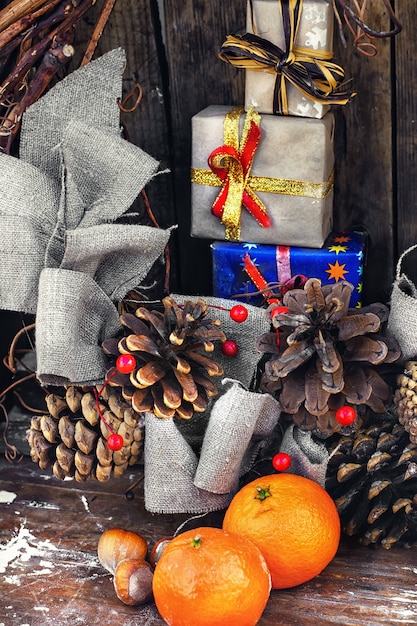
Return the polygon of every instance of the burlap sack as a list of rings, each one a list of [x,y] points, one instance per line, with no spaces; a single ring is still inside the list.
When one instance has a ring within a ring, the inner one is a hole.
[[[242,467],[243,461],[251,443],[254,439],[261,440],[269,436],[278,422],[280,415],[280,408],[278,403],[271,395],[249,392],[236,382],[228,383],[228,391],[216,401],[211,411],[207,428],[204,437],[200,458],[194,480],[194,484],[202,489],[215,493],[224,494],[235,491],[238,487],[240,477],[250,467]]]
[[[145,417],[144,470],[144,487],[145,507],[149,512],[170,514],[179,513],[186,513],[195,514],[218,510],[226,508],[231,500],[232,494],[219,495],[202,490],[195,486],[193,481],[198,462],[197,456],[176,427],[174,420],[170,419],[161,419],[148,412]]]
[[[247,304],[249,316],[242,325],[230,319],[230,310],[236,302],[219,298],[203,297],[211,308],[209,312],[210,317],[220,319],[226,336],[236,341],[239,347],[237,356],[230,358],[224,356],[218,347],[212,358],[222,363],[225,371],[225,378],[216,382],[220,393],[210,404],[204,414],[199,414],[190,420],[161,420],[152,416],[147,417],[145,428],[145,508],[154,512],[201,513],[224,508],[234,495],[240,476],[253,464],[262,441],[273,429],[279,417],[279,405],[270,395],[253,393],[246,390],[253,381],[261,354],[256,350],[256,338],[269,329],[269,322],[264,310]],[[187,300],[197,300],[196,296],[172,295],[179,304]]]
[[[56,182],[38,169],[14,157],[0,153],[0,309],[16,311],[34,314],[37,306],[39,277],[45,261],[45,250],[54,227],[59,196],[59,186]]]
[[[22,197],[26,195],[37,206],[31,207],[30,218],[37,228],[41,218],[44,231],[33,243],[23,237],[24,244],[34,257],[34,269],[29,272],[16,252],[10,257],[15,260],[18,279],[13,293],[23,291],[24,311],[36,312],[37,375],[42,384],[58,385],[65,384],[89,385],[104,382],[105,360],[100,343],[119,332],[120,328],[115,302],[123,298],[129,290],[140,285],[154,263],[162,255],[171,232],[145,226],[114,224],[116,220],[128,210],[142,189],[156,173],[158,162],[139,148],[121,138],[118,101],[122,94],[122,77],[125,61],[124,50],[118,49],[68,75],[26,111],[23,118],[20,146],[21,161],[15,160],[14,166],[33,173],[33,177],[9,177],[19,182]],[[13,231],[9,249],[22,241],[21,223],[17,231]],[[40,189],[37,179],[54,181],[53,191]],[[10,308],[22,310],[22,302],[15,299],[10,303]],[[34,227],[23,225],[32,237]]]
[[[39,301],[36,319],[36,335],[37,375],[40,382],[45,385],[66,385],[70,384],[93,385],[103,382],[106,365],[105,355],[100,345],[105,339],[116,335],[120,328],[119,316],[115,305],[91,277],[85,274],[57,268],[46,268],[42,272],[39,284]]]
[[[280,446],[280,452],[285,452],[291,456],[291,464],[287,472],[300,475],[310,479],[325,487],[325,481],[329,456],[326,446],[322,443],[314,440],[310,431],[303,431],[292,424],[286,430]]]
[[[393,336],[398,342],[402,352],[401,362],[417,358],[417,244],[403,251],[397,263],[396,273],[391,295],[390,304],[390,309],[387,327],[387,333]]]

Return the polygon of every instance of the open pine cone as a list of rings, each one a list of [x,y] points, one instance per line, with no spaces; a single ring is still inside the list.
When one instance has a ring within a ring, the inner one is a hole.
[[[346,436],[337,437],[329,448],[329,459],[326,478],[326,489],[334,500],[340,515],[343,529],[346,534],[358,537],[363,545],[378,544],[387,549],[397,544],[407,547],[417,544],[417,444],[411,444],[404,427],[397,422],[397,416],[386,413],[378,419],[374,417],[372,425]]]
[[[112,429],[123,437],[124,445],[121,450],[111,451],[105,443],[111,432],[100,417],[93,388],[82,388],[70,386],[62,396],[51,393],[46,396],[46,402],[49,413],[34,416],[31,421],[31,425],[26,434],[30,449],[30,456],[43,470],[52,465],[53,474],[58,478],[74,477],[79,483],[89,478],[94,478],[101,482],[107,481],[111,476],[120,477],[128,467],[140,461],[143,448],[144,429],[142,416],[138,414],[123,400],[119,389],[113,389],[106,386],[101,391],[99,403],[102,414]]]
[[[120,320],[128,335],[120,339],[114,338],[103,342],[103,348],[106,354],[115,360],[121,354],[133,354],[137,363],[135,370],[129,374],[122,374],[112,365],[106,373],[110,385],[121,387],[123,396],[137,412],[149,411],[161,418],[177,417],[188,419],[196,412],[204,412],[210,399],[219,392],[210,377],[223,375],[223,367],[205,354],[214,351],[214,341],[225,341],[225,334],[218,328],[220,321],[207,317],[208,304],[200,299],[196,302],[187,301],[180,307],[171,296],[162,300],[164,312],[149,309],[143,306],[137,308],[134,314],[130,313],[122,314]]]
[[[400,349],[395,339],[380,334],[381,324],[388,318],[388,309],[385,305],[377,303],[361,309],[349,309],[350,297],[354,286],[345,281],[322,287],[320,279],[310,278],[302,289],[293,289],[284,295],[283,304],[290,311],[282,312],[273,305],[268,309],[276,331],[259,337],[258,350],[272,355],[266,362],[260,385],[262,390],[277,395],[283,412],[290,415],[297,426],[304,430],[316,430],[325,437],[342,428],[336,419],[335,413],[339,407],[348,404],[355,406],[367,405],[376,413],[384,412],[392,392],[391,386],[377,373],[374,367],[395,362],[400,357]],[[281,337],[277,341],[277,332]]]

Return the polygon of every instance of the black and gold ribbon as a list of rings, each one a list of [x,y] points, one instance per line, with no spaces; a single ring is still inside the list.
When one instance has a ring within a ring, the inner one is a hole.
[[[246,33],[242,35],[228,35],[220,50],[219,57],[226,62],[242,69],[268,72],[276,75],[275,87],[273,97],[273,113],[288,115],[287,83],[292,84],[307,97],[315,101],[325,104],[346,104],[355,94],[350,90],[344,90],[342,86],[344,79],[344,70],[338,65],[332,62],[333,52],[326,50],[316,50],[309,48],[295,45],[299,25],[302,13],[303,0],[277,0],[283,24],[285,43],[285,50],[256,34]]]

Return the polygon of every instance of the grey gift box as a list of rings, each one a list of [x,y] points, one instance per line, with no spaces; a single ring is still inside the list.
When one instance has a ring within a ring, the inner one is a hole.
[[[332,228],[333,206],[334,116],[330,111],[321,119],[281,116],[263,115],[260,123],[262,134],[260,144],[255,155],[250,175],[254,177],[266,177],[280,181],[286,193],[255,192],[266,206],[271,222],[271,227],[261,227],[246,210],[242,208],[240,241],[278,245],[301,246],[315,248],[321,247]],[[196,173],[208,171],[207,159],[211,152],[224,144],[223,131],[224,118],[232,107],[220,105],[211,105],[192,117],[192,163],[191,180],[197,180]],[[221,188],[192,181],[192,217],[191,236],[217,240],[225,239],[225,228],[219,219],[211,213],[212,206]],[[292,195],[293,190],[298,188],[306,195]],[[245,115],[241,115],[240,125],[242,131]]]

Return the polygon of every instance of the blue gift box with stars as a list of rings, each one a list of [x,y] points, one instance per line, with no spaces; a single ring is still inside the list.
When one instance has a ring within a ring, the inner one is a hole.
[[[366,242],[366,234],[361,231],[331,233],[322,248],[318,249],[245,243],[215,242],[211,245],[213,268],[213,295],[220,298],[234,299],[260,306],[276,294],[284,293],[289,288],[302,286],[303,280],[314,277],[319,278],[323,285],[336,283],[344,279],[353,284],[354,289],[352,293],[350,307],[361,307],[362,283]]]

